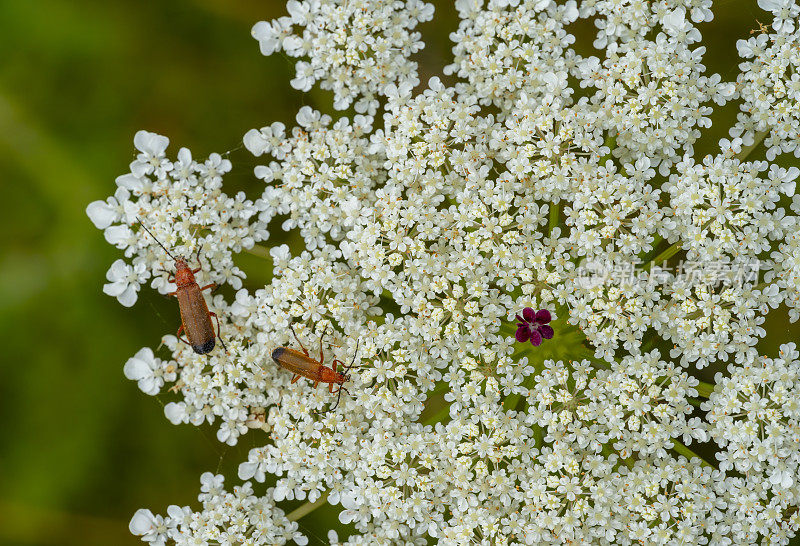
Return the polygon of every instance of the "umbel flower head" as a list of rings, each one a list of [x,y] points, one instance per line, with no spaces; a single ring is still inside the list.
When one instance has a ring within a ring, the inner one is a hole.
[[[103,291],[130,307],[146,285],[167,295],[177,289],[170,281],[172,262],[135,221],[140,217],[175,256],[203,258],[198,284],[230,284],[236,295],[207,297],[226,345],[202,357],[171,333],[131,357],[122,370],[145,394],[166,396],[165,415],[174,425],[211,425],[220,442],[252,446],[233,477],[204,473],[197,506],[168,506],[162,516],[142,508],[131,518],[130,531],[152,545],[307,543],[299,519],[325,503],[337,507],[341,524],[327,535],[333,544],[788,544],[800,527],[798,352],[788,338],[776,354],[761,343],[767,325],[800,318],[800,196],[795,195],[800,121],[800,9],[795,0],[754,0],[769,21],[729,49],[741,59],[735,82],[706,72],[702,31],[713,21],[711,0],[616,1],[458,0],[450,79],[420,83],[414,54],[424,46],[417,25],[432,18],[433,7],[420,1],[291,0],[285,17],[252,28],[264,55],[280,51],[298,59],[293,87],[330,89],[336,111],[353,107],[356,115],[332,117],[305,106],[291,127],[264,119],[244,135],[244,145],[258,160],[252,198],[222,192],[223,179],[233,166],[224,154],[196,161],[185,147],[168,156],[168,138],[142,130],[134,136],[135,157],[110,198],[89,204],[87,215],[123,255],[111,265]],[[329,412],[336,394],[275,365],[270,356],[279,346],[297,351],[296,366],[332,378],[321,366],[353,364],[339,406]],[[264,257],[273,274],[265,286],[250,284],[233,259],[242,250]],[[708,130],[722,104],[740,109],[724,140]],[[303,241],[296,246],[264,246],[272,220]],[[593,41],[578,48],[571,30],[590,20],[596,28]]]

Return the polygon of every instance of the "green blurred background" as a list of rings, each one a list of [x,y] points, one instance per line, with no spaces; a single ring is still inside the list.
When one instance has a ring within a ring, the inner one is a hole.
[[[224,180],[229,193],[242,189],[257,197],[260,187],[251,174],[256,160],[239,148],[245,131],[279,120],[291,125],[298,107],[306,104],[330,112],[330,94],[316,90],[304,96],[290,87],[294,63],[279,55],[263,58],[249,32],[255,22],[284,15],[283,2],[268,0],[179,0],[152,2],[128,0],[0,0],[0,179],[3,229],[0,233],[0,339],[0,545],[78,545],[141,544],[126,530],[131,514],[142,506],[163,514],[168,504],[195,504],[201,472],[222,470],[235,485],[236,467],[256,440],[255,436],[230,449],[216,441],[213,430],[171,425],[163,416],[162,401],[145,395],[121,374],[124,362],[143,346],[156,347],[162,334],[173,333],[179,324],[176,304],[144,288],[135,307],[127,310],[101,291],[107,268],[120,255],[84,215],[87,203],[113,195],[116,175],[123,174],[134,155],[132,141],[135,131],[143,128],[169,136],[171,157],[181,145],[190,147],[198,160],[213,152],[233,151],[234,171]],[[751,1],[720,2],[715,23],[703,29],[710,52],[706,65],[726,77],[735,77],[734,42],[767,17]],[[420,56],[422,81],[439,72],[449,57],[449,34],[458,24],[450,2],[436,2],[436,20],[421,26],[427,46]],[[333,510],[322,508],[300,522],[316,545],[336,518]],[[264,263],[243,255],[241,265],[250,275],[247,286],[264,285]],[[714,139],[721,135],[736,112],[726,108],[715,121]],[[274,231],[270,244],[280,243],[282,235]],[[575,31],[583,36],[589,28],[584,25]],[[578,50],[589,53],[588,40]],[[779,337],[786,336],[782,318]]]

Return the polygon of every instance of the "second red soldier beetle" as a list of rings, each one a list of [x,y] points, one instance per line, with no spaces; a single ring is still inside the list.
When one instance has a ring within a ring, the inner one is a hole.
[[[286,347],[278,347],[272,353],[273,360],[281,367],[296,374],[291,383],[297,382],[301,376],[313,380],[315,389],[320,382],[329,384],[328,391],[333,394],[334,384],[339,384],[337,400],[331,410],[335,409],[339,403],[342,390],[350,394],[342,385],[351,379],[347,372],[353,367],[358,349],[358,341],[351,366],[344,366],[343,362],[337,359],[332,360],[332,368],[324,365],[323,343],[324,333],[320,338],[320,355],[318,360],[313,359],[296,334],[292,325],[290,325],[293,335],[302,349],[302,352]],[[337,372],[337,364],[343,365],[342,372]]]
[[[175,276],[168,279],[176,284],[176,291],[169,293],[168,296],[177,296],[182,323],[176,335],[178,339],[190,345],[196,354],[208,354],[215,346],[215,339],[219,338],[222,347],[226,350],[225,345],[220,336],[219,317],[214,313],[209,311],[205,300],[202,291],[217,286],[212,283],[200,288],[193,275],[203,268],[191,269],[184,258],[175,258],[147,227],[137,218],[142,228],[154,239],[174,262],[175,268]],[[215,335],[211,319],[212,315],[216,319],[217,331]],[[185,332],[188,341],[181,337],[181,332]]]

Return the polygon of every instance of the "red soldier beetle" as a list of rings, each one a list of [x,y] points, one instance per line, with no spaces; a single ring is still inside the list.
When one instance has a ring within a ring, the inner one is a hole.
[[[286,347],[278,347],[272,353],[273,360],[281,367],[295,374],[291,382],[293,384],[299,380],[301,376],[313,380],[315,389],[320,382],[329,384],[328,391],[333,394],[334,383],[339,385],[336,403],[329,410],[335,409],[339,403],[342,390],[350,394],[342,385],[351,379],[347,372],[353,367],[358,349],[358,340],[356,346],[356,351],[350,366],[344,366],[343,362],[337,359],[332,360],[332,367],[324,366],[323,342],[325,331],[320,338],[320,353],[319,360],[313,359],[298,337],[291,323],[290,328],[296,340],[302,349],[302,352]],[[337,364],[343,365],[342,372],[337,372]]]
[[[220,336],[219,317],[214,313],[209,311],[202,292],[207,289],[213,289],[216,285],[212,283],[200,288],[193,275],[203,268],[191,269],[184,258],[175,258],[145,225],[137,218],[140,225],[154,239],[174,262],[176,271],[174,277],[170,276],[169,282],[176,284],[176,291],[169,293],[168,296],[177,296],[182,323],[176,334],[178,339],[190,345],[196,354],[208,354],[215,346],[215,339],[219,338],[222,348],[227,350],[223,341]],[[211,321],[212,316],[216,319],[217,331],[215,335]],[[181,337],[181,332],[185,332],[188,341]],[[198,263],[200,250],[198,247]]]

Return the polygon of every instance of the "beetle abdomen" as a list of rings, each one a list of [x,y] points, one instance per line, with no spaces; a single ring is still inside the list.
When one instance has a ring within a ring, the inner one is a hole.
[[[273,351],[272,356],[275,362],[281,367],[291,372],[305,377],[315,381],[321,381],[320,369],[325,367],[320,362],[300,352],[290,348],[280,347]]]
[[[213,349],[216,337],[205,299],[198,285],[195,283],[189,286],[178,288],[177,295],[183,327],[187,338],[194,351],[199,354],[205,354]]]
[[[194,351],[198,354],[205,354],[210,352],[215,346],[215,339],[211,337],[211,339],[207,341],[201,345],[193,345],[192,347]]]

